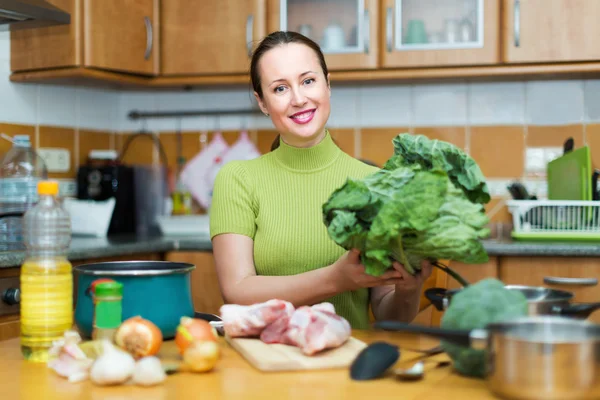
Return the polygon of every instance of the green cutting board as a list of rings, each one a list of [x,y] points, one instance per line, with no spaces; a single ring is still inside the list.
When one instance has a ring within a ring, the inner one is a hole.
[[[592,169],[590,151],[588,146],[583,146],[564,155],[548,163],[547,168],[548,196],[548,200],[592,200],[591,185]]]

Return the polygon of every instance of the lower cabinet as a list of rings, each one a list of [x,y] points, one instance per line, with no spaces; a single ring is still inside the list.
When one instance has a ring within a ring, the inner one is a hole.
[[[191,274],[191,282],[193,303],[196,311],[219,315],[219,309],[224,303],[219,285],[213,256],[212,252],[178,252],[170,252],[165,255],[165,261],[190,263],[196,267]]]

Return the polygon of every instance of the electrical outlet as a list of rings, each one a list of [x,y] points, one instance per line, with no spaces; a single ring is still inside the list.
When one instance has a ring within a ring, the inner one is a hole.
[[[36,151],[44,161],[46,165],[48,172],[68,172],[70,169],[70,153],[68,149],[60,148],[40,148]]]

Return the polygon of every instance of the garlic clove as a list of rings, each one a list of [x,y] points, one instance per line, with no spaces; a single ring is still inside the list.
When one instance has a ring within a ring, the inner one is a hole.
[[[135,366],[132,378],[133,383],[144,386],[152,386],[163,382],[166,378],[166,374],[160,361],[156,356],[147,356],[138,360]]]
[[[124,352],[118,351],[110,341],[104,339],[103,344],[103,354],[93,363],[90,373],[90,377],[93,382],[99,385],[114,385],[122,383],[128,380],[133,373],[135,366],[135,359],[129,354]]]

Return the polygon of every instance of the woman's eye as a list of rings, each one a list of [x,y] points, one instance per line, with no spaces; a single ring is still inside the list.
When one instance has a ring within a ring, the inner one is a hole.
[[[304,83],[306,84],[310,84],[314,82],[315,80],[313,78],[309,78],[305,80]]]
[[[274,88],[274,92],[276,93],[280,93],[284,91],[285,89],[285,87],[283,86],[276,86],[278,87]]]

